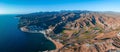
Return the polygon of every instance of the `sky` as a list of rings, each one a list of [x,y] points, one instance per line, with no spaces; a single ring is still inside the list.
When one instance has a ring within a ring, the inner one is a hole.
[[[53,11],[68,10],[82,10],[97,11],[111,11],[120,12],[120,0],[0,0],[0,14],[23,14],[36,12],[40,12],[43,11],[41,12],[48,11]]]

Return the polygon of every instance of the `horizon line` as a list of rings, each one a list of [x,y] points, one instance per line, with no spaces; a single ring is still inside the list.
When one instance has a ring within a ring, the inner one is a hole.
[[[0,15],[5,14],[28,14],[33,13],[46,12],[54,12],[67,11],[86,11],[99,12],[115,12],[120,13],[120,11],[111,11],[107,10],[109,11],[105,10],[107,11],[102,11],[90,10],[55,10],[51,11],[38,11],[34,12],[22,13],[0,13]]]

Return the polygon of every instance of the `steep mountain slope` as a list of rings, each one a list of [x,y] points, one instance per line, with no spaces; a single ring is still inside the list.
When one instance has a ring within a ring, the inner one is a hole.
[[[47,36],[60,43],[64,45],[63,47],[59,48],[57,48],[57,51],[66,52],[96,52],[100,52],[113,51],[118,49],[119,48],[114,45],[119,45],[119,43],[117,44],[115,39],[118,39],[117,43],[119,40],[120,39],[115,37],[120,37],[117,35],[120,29],[120,15],[119,15],[116,13],[99,12],[87,11],[62,11],[60,12],[45,12],[35,13],[23,15],[18,16],[16,17],[20,17],[19,25],[18,23],[20,29],[25,32],[34,33],[43,33],[47,35]]]

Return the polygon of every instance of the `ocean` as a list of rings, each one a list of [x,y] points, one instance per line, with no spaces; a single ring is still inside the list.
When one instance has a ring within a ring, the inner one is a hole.
[[[56,48],[54,44],[49,40],[45,38],[43,34],[35,33],[27,33],[20,31],[20,29],[18,27],[19,19],[15,17],[17,15],[15,14],[2,14],[4,15],[0,15],[0,52],[35,52],[48,50],[52,50]]]

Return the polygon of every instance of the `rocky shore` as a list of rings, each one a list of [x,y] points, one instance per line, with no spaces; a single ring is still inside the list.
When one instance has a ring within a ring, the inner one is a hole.
[[[31,33],[40,33],[41,35],[41,33],[49,40],[55,44],[56,48],[55,50],[45,51],[42,52],[58,52],[59,49],[63,47],[63,46],[64,45],[59,42],[54,40],[50,37],[47,36],[46,33],[47,35],[46,31],[30,31],[25,27],[21,27],[20,30],[24,32]]]
[[[102,37],[97,37],[96,36],[97,40],[93,39],[92,41],[95,43],[82,43],[84,44],[73,43],[76,45],[72,46],[69,45],[69,47],[64,45],[61,43],[55,40],[51,39],[52,38],[45,35],[48,33],[44,34],[45,37],[51,41],[56,45],[56,49],[55,50],[45,51],[42,52],[115,52],[120,51],[119,47],[120,49],[120,38],[119,33],[113,32],[109,33],[112,34],[113,33],[112,37],[111,35],[108,35],[110,39],[102,40],[100,40],[98,39],[107,38],[105,37],[100,36]],[[24,29],[22,29],[20,30],[24,32],[35,33],[43,33],[39,31],[39,32],[34,31],[36,32],[32,31],[33,32],[27,31],[26,31],[25,27]]]

